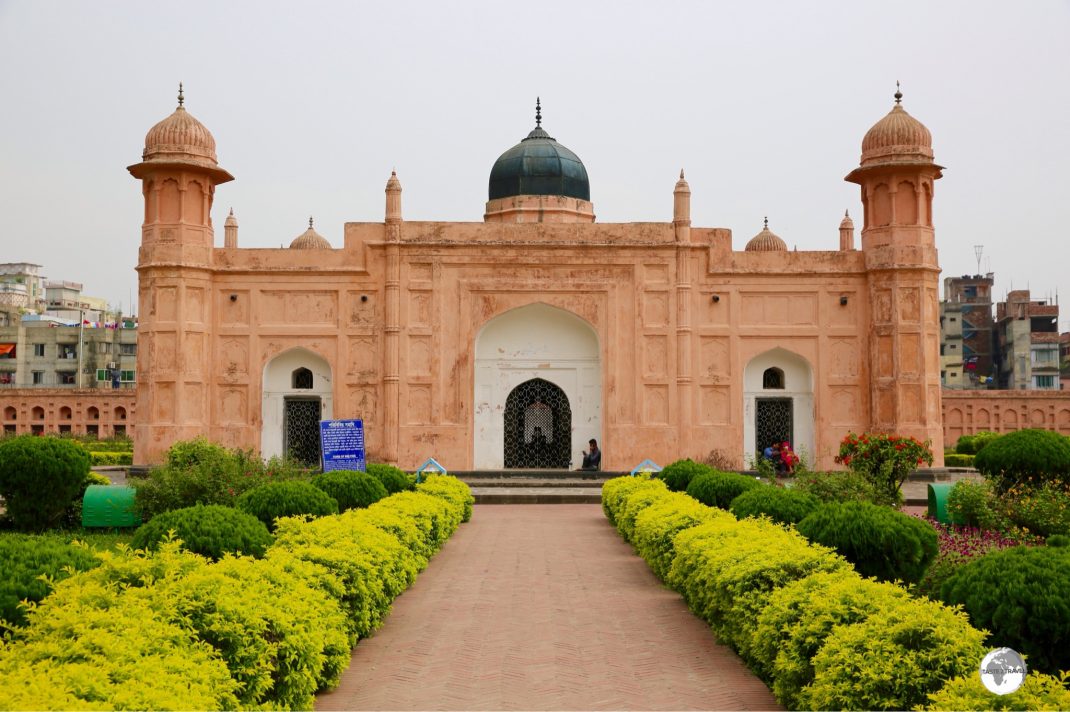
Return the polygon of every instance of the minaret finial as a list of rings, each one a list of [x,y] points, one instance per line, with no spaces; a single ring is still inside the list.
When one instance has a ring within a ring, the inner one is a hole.
[[[895,94],[894,93],[895,102],[898,106],[900,104],[903,95],[900,90],[900,82],[897,80],[896,82],[897,90]]]
[[[541,102],[540,97],[537,97],[536,108],[536,127],[541,129]]]
[[[232,206],[229,210],[229,215],[232,216],[233,216],[234,212]]]
[[[849,209],[845,209],[845,218],[848,217],[849,217]]]
[[[178,103],[179,107],[182,107],[184,102],[183,87],[182,81],[179,84],[178,99]]]
[[[680,180],[684,180],[685,178],[684,170],[685,169],[681,168],[680,175]]]
[[[768,229],[768,218],[767,215],[764,219],[764,229]]]
[[[313,218],[314,217],[310,216],[309,221],[309,229],[312,229],[313,227]]]

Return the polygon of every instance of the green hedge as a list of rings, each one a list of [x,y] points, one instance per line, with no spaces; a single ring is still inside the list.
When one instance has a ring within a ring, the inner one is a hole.
[[[907,709],[924,705],[946,680],[975,673],[984,653],[983,633],[970,626],[965,614],[928,600],[911,598],[903,588],[864,579],[843,558],[828,548],[808,543],[799,533],[764,519],[737,520],[731,515],[678,497],[660,483],[636,476],[609,480],[603,487],[602,507],[608,517],[656,571],[663,570],[671,558],[665,582],[683,595],[691,610],[710,624],[720,641],[732,646],[771,686],[780,701],[787,706],[824,709]]]
[[[384,619],[392,600],[412,582],[417,572],[460,524],[471,496],[466,485],[452,477],[436,477],[416,490],[385,498],[371,507],[309,521],[299,518],[279,519],[277,540],[263,559],[228,556],[215,563],[167,541],[155,552],[132,550],[102,553],[100,566],[57,583],[52,594],[27,612],[27,623],[0,646],[0,709],[34,708],[201,709],[273,708],[312,709],[316,691],[335,685],[349,661],[351,646]]]
[[[0,537],[0,631],[6,625],[23,625],[26,621],[26,608],[21,601],[39,602],[47,596],[54,584],[78,571],[84,571],[99,565],[99,560],[91,550],[81,545],[67,543],[46,535],[29,535],[10,533]]]
[[[974,454],[950,453],[945,453],[945,467],[973,467],[974,463]]]

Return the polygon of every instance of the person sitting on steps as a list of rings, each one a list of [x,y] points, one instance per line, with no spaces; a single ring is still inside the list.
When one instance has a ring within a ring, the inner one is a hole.
[[[593,438],[589,440],[589,451],[584,451],[581,469],[588,471],[595,471],[600,470],[601,452],[598,447],[597,441]]]

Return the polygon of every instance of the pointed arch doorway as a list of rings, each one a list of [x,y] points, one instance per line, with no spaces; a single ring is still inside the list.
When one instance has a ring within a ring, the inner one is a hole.
[[[595,438],[601,442],[601,363],[598,337],[591,325],[571,312],[541,303],[534,303],[511,310],[487,322],[476,337],[475,386],[473,417],[473,464],[475,469],[494,469],[520,467],[570,468],[578,466],[588,439]],[[535,425],[546,445],[536,454],[532,445],[536,437]],[[507,437],[511,454],[507,456]],[[549,464],[523,465],[532,462]]]
[[[505,468],[531,468],[540,469],[569,467],[571,458],[572,413],[567,396],[561,388],[541,378],[535,378],[521,384],[512,390],[507,398],[504,416],[504,447],[503,456]]]
[[[319,420],[332,418],[332,370],[327,361],[316,354],[303,348],[294,348],[277,355],[265,365],[263,378],[261,452],[263,457],[286,456],[312,466],[319,466],[321,456],[319,430]]]

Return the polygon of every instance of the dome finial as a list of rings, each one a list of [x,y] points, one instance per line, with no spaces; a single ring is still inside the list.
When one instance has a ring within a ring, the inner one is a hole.
[[[849,217],[849,209],[845,210],[845,218],[848,217]]]
[[[684,170],[685,169],[681,168],[680,175],[680,180],[684,180],[685,178]]]
[[[182,82],[179,83],[178,99],[178,103],[179,107],[182,107],[184,103],[183,86]]]
[[[897,80],[896,82],[897,90],[894,96],[896,105],[900,104],[903,95],[900,90],[900,82]]]
[[[764,224],[763,229],[768,229],[768,219],[767,215],[764,219]]]
[[[536,128],[541,128],[541,102],[540,97],[537,97],[536,108]]]
[[[314,217],[310,216],[309,221],[309,229],[312,229],[313,227],[313,218]]]

